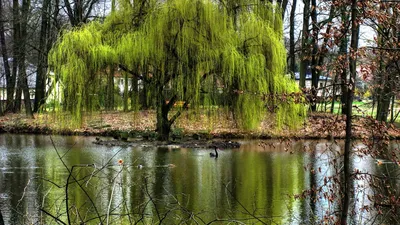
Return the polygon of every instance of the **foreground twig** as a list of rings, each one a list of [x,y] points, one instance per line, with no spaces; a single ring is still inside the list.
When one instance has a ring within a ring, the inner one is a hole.
[[[58,218],[54,216],[42,208],[40,208],[40,211],[44,212],[45,214],[51,217],[59,223],[66,225],[68,225],[66,223],[62,221]],[[4,225],[5,224],[1,224],[0,222],[0,225]]]
[[[50,135],[50,139],[53,146],[58,156],[62,163],[69,173],[68,180],[67,178],[67,183],[65,188],[66,196],[66,205],[68,224],[70,225],[71,223],[69,212],[68,201],[68,188],[69,180],[72,176],[73,179],[78,185],[88,198],[92,205],[99,219],[101,225],[103,223],[100,216],[100,214],[96,206],[92,199],[87,192],[82,186],[72,173],[74,168],[82,166],[82,165],[73,165],[70,170],[62,158],[63,156],[60,155],[58,150],[51,136]],[[83,165],[84,166],[93,166],[93,164],[89,165]]]

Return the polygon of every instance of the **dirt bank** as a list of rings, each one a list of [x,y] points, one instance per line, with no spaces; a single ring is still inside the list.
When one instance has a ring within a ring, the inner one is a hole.
[[[239,129],[232,119],[228,115],[218,113],[207,115],[199,113],[195,114],[184,113],[177,121],[173,128],[171,136],[173,141],[178,142],[183,139],[188,140],[203,140],[222,139],[226,140],[247,138],[254,139],[288,138],[299,139],[341,139],[345,137],[345,117],[341,115],[335,115],[324,113],[317,113],[311,114],[301,127],[294,129],[276,129],[272,117],[266,118],[258,130],[249,132]],[[141,111],[139,112],[113,112],[92,114],[84,117],[81,128],[73,129],[65,125],[69,119],[65,117],[63,122],[59,122],[53,114],[37,114],[34,119],[27,118],[23,115],[19,114],[9,114],[0,118],[0,132],[15,133],[50,134],[98,136],[112,136],[118,139],[133,138],[141,138],[145,140],[154,140],[156,136],[155,130],[155,115],[154,111]],[[400,139],[400,129],[392,125],[387,126],[368,117],[355,117],[353,131],[355,138],[381,138]]]

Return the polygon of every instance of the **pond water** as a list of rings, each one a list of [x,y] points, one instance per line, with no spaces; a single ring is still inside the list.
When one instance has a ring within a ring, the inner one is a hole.
[[[275,140],[264,142],[261,146],[259,141],[241,141],[242,145],[240,149],[227,149],[220,151],[218,159],[209,157],[210,149],[190,149],[166,147],[155,147],[141,144],[135,147],[107,147],[93,144],[94,137],[71,137],[52,136],[54,146],[49,136],[1,134],[0,139],[0,209],[7,224],[79,224],[83,222],[87,224],[179,224],[225,224],[229,223],[248,224],[310,224],[318,220],[322,221],[327,212],[339,205],[329,197],[337,195],[337,189],[331,185],[326,185],[326,177],[332,176],[338,168],[333,167],[332,163],[339,153],[342,146],[325,141],[302,141],[286,143]],[[362,187],[363,191],[356,191],[353,197],[355,213],[351,218],[352,223],[363,224],[377,222],[376,218],[372,219],[378,213],[373,210],[357,210],[371,203],[365,195],[375,191],[364,179],[354,180],[354,187]],[[398,172],[396,166],[389,163],[380,168],[372,157],[353,157],[352,167],[373,174],[382,174],[389,170]],[[321,194],[299,199],[295,197],[312,187],[320,187]]]

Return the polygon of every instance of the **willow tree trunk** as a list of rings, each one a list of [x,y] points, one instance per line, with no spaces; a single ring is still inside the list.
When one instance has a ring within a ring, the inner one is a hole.
[[[295,24],[295,13],[297,2],[297,0],[293,0],[290,15],[290,38],[289,43],[290,41],[289,52],[289,58],[290,58],[289,62],[289,66],[290,72],[294,74],[296,72],[295,69],[295,58],[296,60],[295,51],[295,42],[294,38]]]
[[[300,68],[300,87],[304,88],[305,86],[307,69],[309,61],[308,56],[309,58],[309,49],[308,51],[309,46],[308,42],[309,34],[309,26],[310,6],[310,0],[304,0],[303,21],[303,26],[302,41],[301,48],[302,48],[300,61],[301,59]]]
[[[108,110],[113,110],[114,106],[114,69],[112,65],[110,68],[110,69],[107,74],[106,94],[105,101],[105,109]]]
[[[123,108],[124,112],[127,112],[128,110],[128,96],[129,98],[128,91],[128,75],[125,71],[124,73],[124,84],[123,101]]]
[[[38,61],[35,93],[34,108],[34,112],[38,112],[40,107],[45,103],[45,85],[46,77],[47,59],[47,55],[48,43],[47,45],[48,38],[47,40],[49,29],[48,31],[49,25],[48,27],[49,21],[49,12],[50,4],[51,0],[43,0],[42,10],[41,15],[41,27],[39,40]]]
[[[138,81],[137,77],[133,76],[131,80],[132,83],[131,88],[131,109],[132,111],[136,111],[139,110],[139,100],[138,85]]]
[[[349,59],[350,78],[348,84],[347,88],[347,92],[346,125],[346,134],[344,154],[344,181],[342,189],[343,193],[342,206],[342,211],[340,219],[340,224],[347,224],[348,212],[349,214],[350,197],[352,192],[351,177],[350,159],[351,151],[352,127],[352,105],[354,94],[356,75],[356,67],[358,46],[359,34],[359,25],[357,21],[358,12],[357,5],[357,0],[352,0],[351,9],[351,38],[350,49],[351,53]]]
[[[149,108],[148,99],[148,95],[147,93],[148,89],[148,85],[147,83],[143,83],[143,87],[142,91],[140,95],[140,100],[142,108],[142,109],[147,110]]]
[[[162,141],[167,141],[169,138],[170,133],[171,129],[171,124],[169,120],[168,119],[168,114],[170,110],[169,104],[172,102],[166,102],[163,92],[162,86],[158,84],[159,88],[155,90],[157,90],[157,107],[156,111],[157,117],[157,121],[156,130],[158,134],[158,139]]]

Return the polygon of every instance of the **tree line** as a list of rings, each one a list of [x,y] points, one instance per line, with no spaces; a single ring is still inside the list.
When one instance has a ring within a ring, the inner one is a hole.
[[[46,87],[48,76],[48,69],[47,56],[53,44],[58,37],[63,28],[70,28],[75,27],[87,22],[93,18],[97,17],[95,13],[99,11],[100,0],[76,1],[70,1],[48,0],[33,2],[29,0],[19,1],[8,1],[0,0],[0,55],[2,58],[2,65],[0,73],[0,77],[6,81],[4,85],[6,91],[5,104],[0,104],[0,114],[20,112],[22,104],[21,97],[23,95],[25,111],[28,116],[32,116],[32,112],[38,112],[45,102],[49,93]],[[27,73],[27,67],[31,64],[36,71],[28,71],[36,74],[34,92],[34,102],[29,101],[31,100],[28,86],[28,78],[33,75]]]
[[[49,94],[46,85],[48,74],[47,56],[53,44],[65,29],[69,30],[95,20],[103,20],[105,15],[110,13],[120,3],[113,1],[88,0],[84,1],[49,1],[45,0],[37,2],[25,1],[21,2],[1,0],[0,5],[0,43],[2,60],[1,77],[6,80],[5,87],[7,95],[5,104],[0,104],[0,113],[11,112],[20,112],[22,104],[21,96],[24,96],[25,112],[30,115],[34,112],[38,112]],[[285,22],[284,26],[289,28],[289,34],[285,34],[287,51],[287,73],[300,72],[300,87],[305,87],[306,74],[310,72],[312,87],[310,96],[311,110],[316,111],[318,83],[321,74],[326,74],[334,81],[333,94],[340,90],[340,99],[342,114],[346,112],[346,87],[349,82],[349,72],[347,60],[352,54],[349,44],[350,6],[349,1],[343,0],[326,1],[306,0],[301,2],[285,0],[281,0],[274,3],[279,7],[282,18]],[[375,0],[367,3],[359,3],[358,9],[360,13],[357,19],[360,24],[368,27],[377,34],[358,54],[362,55],[362,61],[357,64],[360,68],[360,73],[368,83],[372,94],[373,106],[377,108],[375,118],[380,121],[386,121],[391,114],[391,121],[398,114],[395,110],[395,101],[398,90],[396,76],[399,71],[398,60],[398,42],[399,34],[396,22],[399,8],[399,3]],[[139,98],[134,98],[133,88],[122,95],[127,97],[122,100],[123,110],[134,109],[138,103],[145,108],[150,106],[144,90]],[[148,0],[132,2],[138,10],[133,22],[136,27],[140,25],[149,8],[153,3]],[[29,94],[28,83],[27,64],[33,65],[37,73],[34,102],[28,101]],[[115,109],[114,97],[115,90],[112,80],[112,75],[109,75],[108,85],[105,91],[104,104],[106,109]],[[226,7],[230,15],[238,14],[241,8],[249,2],[243,0],[227,1],[219,0],[220,4]],[[333,95],[331,112],[336,99]],[[130,107],[128,107],[128,98],[132,98]],[[109,70],[108,74],[115,72]]]
[[[399,14],[399,3],[395,1],[355,1],[357,14],[355,18],[351,18],[351,8],[352,2],[347,0],[320,1],[312,0],[304,0],[302,6],[302,29],[300,33],[295,28],[299,22],[299,18],[296,14],[296,8],[300,5],[294,0],[291,5],[291,12],[289,18],[288,70],[293,73],[300,72],[300,86],[305,88],[306,73],[310,73],[312,86],[310,98],[311,110],[316,112],[317,98],[318,83],[321,73],[333,80],[331,113],[333,110],[334,102],[339,101],[342,105],[340,113],[344,114],[349,106],[347,102],[348,96],[347,89],[351,82],[358,82],[352,80],[349,62],[351,58],[357,57],[356,67],[357,71],[357,81],[362,81],[367,84],[372,101],[371,109],[377,111],[373,115],[379,121],[394,121],[397,115],[395,102],[398,92],[397,75],[400,71],[398,66],[399,56],[398,43],[399,34],[397,22]],[[354,19],[361,28],[361,35],[358,31],[355,37],[363,43],[357,51],[351,47],[351,25]],[[356,87],[357,94],[361,95],[363,91]],[[300,36],[296,39],[295,34],[296,30]],[[339,99],[335,98],[338,91],[340,94]]]

